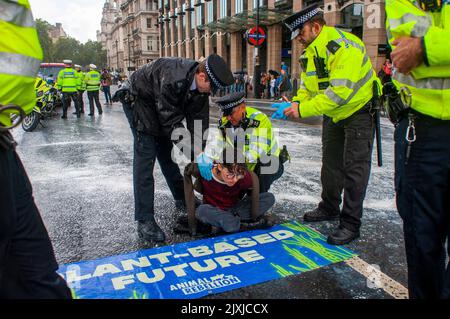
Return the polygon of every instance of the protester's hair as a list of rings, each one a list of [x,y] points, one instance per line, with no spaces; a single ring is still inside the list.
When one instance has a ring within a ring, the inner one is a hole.
[[[242,153],[238,151],[238,149],[228,144],[223,150],[222,155],[220,159],[215,162],[219,163],[223,167],[227,168],[228,171],[234,173],[238,175],[244,175],[247,170],[247,167],[245,163],[244,158]]]

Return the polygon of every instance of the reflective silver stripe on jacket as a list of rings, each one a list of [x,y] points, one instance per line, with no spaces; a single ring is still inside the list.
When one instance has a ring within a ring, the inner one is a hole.
[[[398,19],[388,18],[390,29],[394,29],[400,26],[400,25],[412,22],[416,22],[412,30],[410,35],[413,37],[422,37],[425,35],[432,24],[432,18],[428,14],[425,16],[420,16],[408,13]],[[392,36],[389,30],[388,35]]]
[[[446,90],[450,88],[450,78],[428,78],[417,80],[411,75],[405,75],[396,71],[393,75],[393,79],[403,84],[414,87],[420,89]]]
[[[32,15],[31,11],[21,5],[16,1],[10,1],[0,0],[0,20],[22,27],[35,27],[35,22]]]
[[[4,52],[0,52],[0,74],[6,74],[11,75],[31,77],[35,77],[39,69],[41,61],[38,59],[20,54]]]
[[[362,79],[355,83],[347,79],[332,79],[330,82],[331,85],[324,93],[328,98],[334,102],[339,106],[347,104],[366,83],[372,78],[373,74],[373,69],[370,69],[369,71]],[[332,89],[333,86],[345,86],[353,90],[353,91],[346,100],[337,95]]]

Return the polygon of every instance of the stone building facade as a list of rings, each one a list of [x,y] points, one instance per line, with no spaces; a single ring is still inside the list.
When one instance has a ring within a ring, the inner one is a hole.
[[[97,31],[97,37],[107,52],[107,58],[109,67],[122,73],[126,74],[147,63],[159,57],[160,55],[159,46],[158,17],[158,0],[107,0],[104,5],[101,26],[101,31]]]
[[[49,36],[51,39],[53,43],[55,43],[61,38],[67,38],[67,35],[63,28],[61,23],[56,23],[55,26],[51,26],[51,27],[48,32]]]
[[[214,53],[221,55],[229,64],[233,72],[244,71],[253,76],[255,59],[255,47],[249,44],[245,37],[246,31],[255,26],[259,14],[259,23],[264,29],[267,37],[265,42],[258,50],[260,71],[275,70],[280,70],[282,64],[287,64],[290,68],[290,73],[298,78],[300,71],[298,60],[301,54],[301,49],[298,43],[290,40],[290,32],[280,23],[284,18],[314,2],[319,2],[324,10],[325,19],[328,25],[337,26],[351,31],[361,37],[365,43],[369,54],[376,69],[380,67],[385,58],[386,41],[384,0],[324,0],[320,1],[312,0],[159,0],[159,6],[160,55],[184,57],[196,59]]]

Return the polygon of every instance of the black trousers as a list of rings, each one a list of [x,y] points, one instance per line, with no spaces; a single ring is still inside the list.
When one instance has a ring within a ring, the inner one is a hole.
[[[273,165],[276,165],[274,171],[274,173],[264,173],[264,167],[261,167],[259,163],[255,169],[255,173],[258,175],[259,181],[260,193],[267,193],[270,189],[271,185],[283,175],[284,171],[284,165],[277,159],[274,163]]]
[[[103,113],[101,103],[100,105],[99,96],[99,91],[88,91],[88,95],[90,110],[90,114],[94,114],[95,110],[94,109],[94,100],[99,114],[101,114]]]
[[[442,121],[434,119],[423,117],[415,120],[416,134],[416,140],[411,147],[409,160],[406,164],[407,142],[405,137],[408,125],[408,119],[403,119],[396,128],[395,135],[395,180],[397,207],[404,224],[404,235],[408,269],[408,286],[410,298],[450,298],[450,266],[445,260],[450,254],[450,245],[445,250],[445,245],[449,241],[450,233],[450,121]]]
[[[323,155],[322,160],[321,180],[322,186],[322,200],[319,204],[319,209],[334,215],[340,215],[340,225],[352,231],[358,231],[361,225],[361,219],[363,211],[363,203],[365,196],[371,169],[371,162],[375,128],[372,117],[368,111],[362,111],[354,114],[348,118],[334,124],[330,118],[324,117],[322,138],[323,146],[322,151]],[[342,192],[343,194],[343,206],[341,211],[340,208],[342,201]]]
[[[135,221],[146,221],[154,215],[154,195],[155,191],[153,174],[155,162],[157,160],[174,199],[184,201],[184,181],[177,164],[172,160],[171,155],[173,147],[173,143],[169,137],[161,136],[155,136],[137,131],[133,123],[133,117],[131,108],[127,104],[123,104],[123,108],[129,122],[134,139],[133,181],[135,205]]]
[[[82,112],[83,114],[85,109],[84,105],[84,101],[83,97],[84,91],[78,91],[78,97],[80,109],[81,114]]]
[[[12,149],[5,149],[0,146],[0,183],[1,187],[0,196],[0,298],[23,298],[28,299],[43,298],[47,299],[60,298],[71,299],[71,293],[64,279],[56,273],[58,267],[50,240],[38,210],[32,196],[32,188],[23,166],[16,152]]]
[[[63,92],[62,102],[63,106],[63,115],[66,116],[67,116],[67,110],[69,107],[71,103],[72,100],[74,103],[77,115],[79,115],[81,110],[80,109],[79,99],[78,96],[78,92]]]

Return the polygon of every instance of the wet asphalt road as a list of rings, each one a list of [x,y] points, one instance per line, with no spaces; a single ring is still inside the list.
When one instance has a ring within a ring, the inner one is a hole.
[[[18,150],[33,185],[35,199],[52,240],[58,262],[63,264],[115,255],[155,246],[138,239],[134,217],[134,207],[132,181],[132,136],[120,104],[116,103],[112,106],[104,106],[104,112],[102,116],[76,118],[71,107],[68,120],[61,120],[59,116],[46,121],[45,128],[40,126],[35,132],[27,133],[18,127],[13,133],[19,145]],[[384,167],[376,167],[376,155],[374,151],[372,171],[366,198],[361,238],[347,246],[367,262],[379,266],[380,270],[406,287],[407,283],[406,266],[401,220],[396,211],[393,178],[393,126],[383,118],[383,133]],[[315,208],[320,199],[321,126],[275,120],[273,124],[279,131],[280,145],[286,144],[293,160],[286,164],[284,176],[274,184],[271,190],[276,196],[277,202],[273,209],[278,223],[300,219],[305,211]],[[343,262],[305,273],[208,297],[213,298],[357,298],[392,298],[384,290],[368,288],[367,279]],[[181,213],[175,209],[173,200],[158,165],[155,165],[155,204],[157,220],[167,235],[167,244],[190,241],[190,237],[174,234],[172,230],[176,219]],[[325,235],[337,227],[337,222],[323,222],[310,225]],[[218,120],[218,112],[214,107],[211,116],[213,124]],[[102,105],[105,99],[101,96]]]

